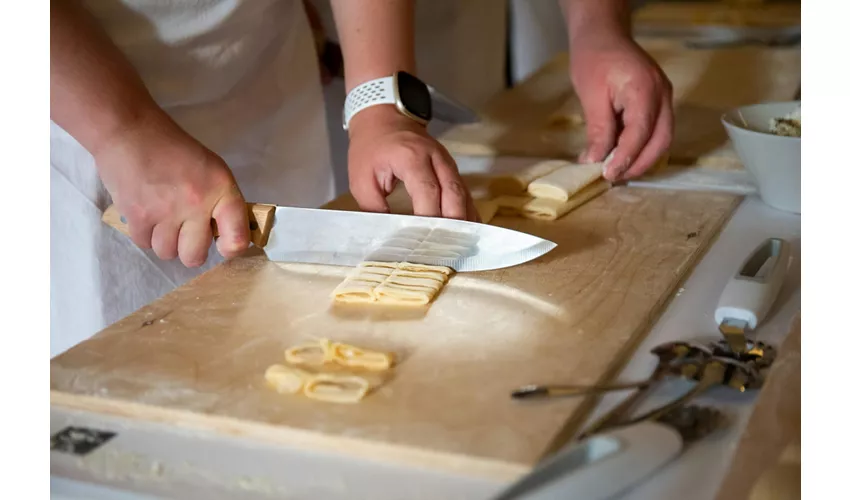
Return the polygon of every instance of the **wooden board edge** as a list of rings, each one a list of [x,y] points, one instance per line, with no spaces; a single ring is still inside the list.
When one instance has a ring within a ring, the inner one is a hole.
[[[685,266],[686,272],[677,280],[672,282],[665,294],[665,298],[657,303],[655,307],[651,310],[644,323],[619,351],[607,369],[596,383],[601,384],[612,383],[628,362],[636,350],[645,339],[652,328],[675,297],[673,291],[679,288],[688,280],[703,257],[714,244],[728,222],[737,211],[746,196],[724,193],[732,197],[731,207],[724,217],[718,220],[712,229],[711,235],[698,251],[693,254]],[[539,459],[540,461],[557,452],[572,440],[590,416],[603,395],[586,396],[561,429],[553,438]],[[646,187],[637,189],[662,189]]]
[[[742,439],[735,444],[733,455],[726,463],[714,497],[715,500],[726,500],[730,494],[737,494],[741,498],[746,498],[751,494],[757,483],[761,478],[776,463],[759,463],[761,469],[758,474],[752,474],[742,475],[741,466],[753,468],[750,464],[742,463],[742,455],[746,452],[745,447],[752,447],[752,441],[748,442],[744,439],[751,430],[751,426],[757,425],[756,419],[761,418],[767,411],[763,408],[764,403],[760,404],[760,397],[765,388],[779,382],[771,382],[771,375],[769,372],[767,378],[758,396],[753,403],[753,410],[749,415],[743,425]],[[792,344],[802,343],[801,332],[801,311],[798,311],[791,320],[787,333],[781,342],[776,360],[780,362],[784,361]],[[800,435],[790,437],[785,433],[783,441],[783,447],[794,438],[801,439]],[[774,460],[779,461],[781,457],[777,455]],[[801,351],[801,346],[797,349]]]
[[[165,424],[195,431],[199,430],[230,437],[245,438],[256,441],[294,447],[303,450],[326,452],[388,464],[408,466],[457,475],[464,475],[486,480],[508,483],[517,479],[530,472],[533,466],[397,445],[335,435],[328,435],[312,431],[193,412],[153,406],[124,400],[110,400],[94,396],[78,395],[51,389],[50,398],[51,407],[55,409],[85,412],[159,424]]]

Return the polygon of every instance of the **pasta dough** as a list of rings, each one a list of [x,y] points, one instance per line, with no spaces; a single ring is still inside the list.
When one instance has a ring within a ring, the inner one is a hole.
[[[370,384],[365,378],[352,375],[326,374],[317,374],[309,379],[305,384],[303,390],[305,396],[309,398],[323,401],[339,403],[357,403],[367,394],[370,388]]]
[[[371,262],[366,261],[358,265],[353,271],[332,293],[334,300],[346,303],[377,303],[399,305],[424,305],[429,303],[441,289],[453,271],[447,267],[407,263]]]
[[[306,398],[339,403],[357,403],[368,393],[373,385],[364,377],[348,373],[312,373],[299,368],[275,363],[267,368],[265,374],[265,381],[279,393],[295,394],[301,391]],[[392,366],[394,358],[392,354],[360,348],[352,345],[332,341],[328,339],[319,339],[314,343],[297,345],[285,350],[286,361],[295,364],[305,364],[317,367],[332,363],[346,367],[363,369],[375,372],[389,370]]]
[[[587,186],[603,176],[603,162],[587,164],[569,164],[531,182],[528,187],[528,194],[536,198],[546,198],[561,201],[566,201]]]
[[[344,366],[362,368],[374,371],[380,371],[389,369],[393,361],[392,354],[360,348],[352,345],[335,342],[321,337],[315,343],[303,344],[291,347],[285,351],[285,358],[288,363],[296,365],[308,365],[316,367],[332,363]]]
[[[548,221],[555,220],[584,204],[609,189],[610,184],[600,179],[583,189],[577,194],[573,196],[567,201],[562,201],[545,198],[533,198],[521,207],[521,211],[522,215],[528,218]]]
[[[525,194],[530,183],[537,179],[547,175],[571,163],[564,160],[550,160],[541,162],[516,172],[497,176],[492,179],[490,185],[490,191],[493,196],[511,195],[516,196]]]
[[[303,371],[296,368],[278,364],[275,364],[268,367],[264,375],[265,379],[269,385],[280,393],[294,394],[300,391],[310,375]]]

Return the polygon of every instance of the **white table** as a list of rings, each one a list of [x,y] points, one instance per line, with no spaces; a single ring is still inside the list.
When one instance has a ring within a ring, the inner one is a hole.
[[[174,498],[226,498],[369,499],[486,499],[505,485],[426,471],[356,460],[347,457],[274,446],[161,425],[95,416],[51,411],[51,433],[71,424],[102,426],[119,432],[110,445],[81,459],[52,451],[51,496],[64,499],[152,499],[132,492],[142,492]],[[657,359],[649,351],[654,346],[670,340],[720,338],[712,314],[727,280],[751,251],[769,236],[789,240],[793,249],[792,268],[771,315],[758,329],[757,339],[779,346],[800,307],[800,215],[779,212],[764,205],[756,196],[745,200],[677,294],[622,373],[621,380],[638,380],[649,375]],[[730,427],[695,444],[679,458],[620,500],[714,499],[758,393],[738,393],[719,387],[698,400],[724,410],[732,422]],[[673,384],[647,401],[648,407],[680,393],[684,387]],[[591,420],[612,407],[625,393],[604,398]],[[481,160],[461,162],[463,171],[481,170]]]

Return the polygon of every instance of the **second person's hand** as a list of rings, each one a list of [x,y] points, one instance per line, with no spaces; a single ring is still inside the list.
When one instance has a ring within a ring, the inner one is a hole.
[[[358,113],[350,123],[349,170],[350,188],[353,196],[363,210],[375,212],[390,212],[386,198],[393,190],[399,180],[403,182],[411,198],[415,215],[451,218],[479,222],[480,218],[472,202],[471,196],[459,173],[455,162],[445,147],[427,133],[426,127],[401,114],[391,106],[375,106]]]
[[[152,248],[159,258],[169,260],[179,257],[186,267],[197,267],[205,262],[213,238],[210,220],[215,220],[218,232],[217,248],[223,257],[232,258],[245,251],[249,244],[249,225],[245,201],[231,172],[223,160],[186,133],[164,113],[158,112],[131,125],[93,152],[99,173],[118,210],[127,220],[132,240],[141,248]]]
[[[576,37],[571,50],[570,66],[573,83],[585,113],[588,146],[579,161],[600,162],[615,148],[614,154],[608,163],[605,177],[611,181],[634,178],[646,172],[669,148],[673,134],[672,88],[668,79],[661,69],[643,49],[628,36],[615,32],[601,30],[591,35]]]

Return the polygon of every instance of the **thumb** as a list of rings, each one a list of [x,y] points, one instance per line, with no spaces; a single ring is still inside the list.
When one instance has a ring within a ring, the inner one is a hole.
[[[608,99],[601,97],[594,97],[583,104],[585,115],[587,142],[586,148],[579,157],[579,163],[594,163],[603,161],[615,145],[617,128],[616,115]]]
[[[217,249],[222,256],[229,259],[237,256],[248,248],[250,241],[249,223],[246,203],[237,186],[233,186],[217,203],[213,209],[212,215],[217,227],[219,236],[216,242]]]

